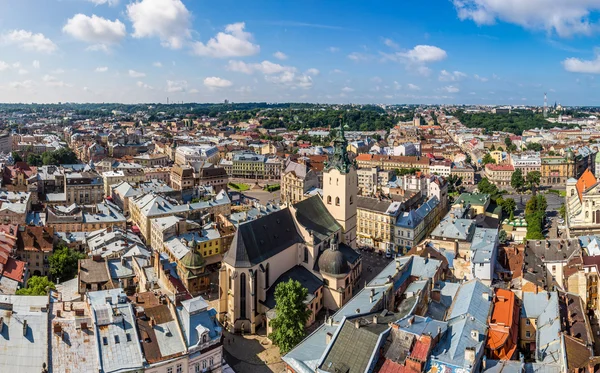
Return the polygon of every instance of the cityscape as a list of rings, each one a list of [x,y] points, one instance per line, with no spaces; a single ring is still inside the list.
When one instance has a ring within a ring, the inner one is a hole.
[[[24,0],[0,5],[0,373],[566,373],[600,372],[600,107],[595,78],[600,72],[600,58],[594,42],[599,32],[600,1],[592,0],[461,0],[375,4],[351,0],[341,6],[333,2],[225,2],[213,4],[189,0]]]

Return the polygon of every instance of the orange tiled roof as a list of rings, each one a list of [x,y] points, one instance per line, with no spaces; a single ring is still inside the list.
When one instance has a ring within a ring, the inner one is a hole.
[[[586,169],[579,179],[576,184],[576,188],[579,196],[580,201],[582,199],[582,195],[584,191],[588,189],[597,183],[597,179],[589,169]]]
[[[515,305],[516,299],[513,291],[502,289],[495,289],[494,307],[490,321],[490,326],[487,343],[487,348],[493,352],[497,358],[504,359],[511,359],[515,352],[517,347],[516,341],[517,335],[516,309]]]
[[[1,276],[6,277],[18,282],[23,282],[23,276],[25,269],[26,262],[16,260],[12,257],[8,259]]]

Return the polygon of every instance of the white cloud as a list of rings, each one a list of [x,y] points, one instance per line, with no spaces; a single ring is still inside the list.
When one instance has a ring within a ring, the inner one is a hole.
[[[340,48],[336,47],[332,47],[334,46],[328,48],[328,50],[329,52],[334,53],[339,52],[340,50]]]
[[[438,47],[429,45],[417,45],[412,49],[407,52],[399,54],[404,57],[410,60],[419,63],[424,63],[435,62],[443,60],[447,57],[446,51]]]
[[[28,70],[22,68],[18,70],[18,74],[20,75],[24,75],[28,74]]]
[[[232,86],[234,84],[230,81],[222,78],[216,77],[206,77],[203,82],[205,86],[211,89],[222,88],[227,88]]]
[[[563,66],[566,71],[578,73],[600,74],[600,55],[597,55],[594,60],[584,60],[576,58],[568,58],[561,62]]]
[[[336,74],[342,74],[343,72],[342,70],[338,69],[334,69],[330,72]]]
[[[225,32],[219,32],[216,36],[212,38],[205,44],[201,42],[195,42],[193,46],[193,50],[196,55],[213,57],[216,58],[237,57],[250,56],[256,54],[260,51],[260,46],[252,43],[253,37],[251,33],[244,31],[245,27],[245,22],[230,24],[225,27]]]
[[[194,88],[192,90],[191,88],[188,92],[192,94],[196,94],[200,92],[198,89]]]
[[[10,65],[4,61],[0,61],[0,71],[2,71],[6,70],[10,68]]]
[[[354,92],[354,89],[349,87],[345,87],[341,89],[341,91],[347,93]]]
[[[590,34],[597,29],[598,24],[591,21],[590,13],[600,10],[600,2],[596,0],[487,0],[453,0],[454,5],[461,20],[472,19],[477,25],[490,25],[498,21],[509,22],[523,27],[527,29],[542,30],[564,37],[576,34]]]
[[[457,93],[461,90],[457,87],[453,86],[448,86],[441,88],[444,91],[450,93]]]
[[[109,46],[119,43],[126,35],[126,26],[118,19],[112,21],[95,15],[89,16],[82,14],[77,14],[69,19],[62,30],[74,38],[92,45],[90,49],[99,50],[108,50]]]
[[[135,84],[139,87],[145,89],[152,90],[153,88],[153,87],[141,81],[139,81]]]
[[[432,71],[429,67],[425,66],[417,66],[416,68],[416,72],[420,75],[427,77],[431,75]]]
[[[50,72],[53,74],[57,75],[65,73],[65,71],[66,70],[60,68],[56,69]]]
[[[162,68],[163,64],[162,66],[162,63],[157,61],[158,62],[154,62],[153,65],[153,66],[158,68]]]
[[[372,82],[377,83],[381,83],[383,81],[379,76],[375,76],[369,80]]]
[[[275,63],[265,60],[260,63],[256,63],[250,64],[240,61],[230,60],[227,65],[227,69],[231,71],[239,72],[247,74],[251,74],[255,72],[260,72],[267,75],[278,74],[284,72],[295,72],[296,68],[290,66],[286,66]]]
[[[108,67],[104,66],[102,67],[98,67],[94,70],[96,71],[94,72],[101,73],[108,71]]]
[[[397,43],[396,43],[392,40],[388,38],[387,38],[385,39],[384,40],[384,44],[389,47],[392,48],[397,48],[399,47]]]
[[[350,60],[357,61],[364,61],[369,59],[369,57],[361,53],[357,52],[352,52],[347,56]]]
[[[273,54],[274,57],[280,60],[285,60],[289,57],[286,54],[280,51],[278,51]]]
[[[44,75],[43,80],[46,84],[47,86],[54,87],[71,87],[71,85],[67,84],[64,82],[53,76],[49,75]]]
[[[10,82],[8,86],[14,89],[28,89],[33,87],[34,83],[32,80],[26,80],[24,81],[20,81]]]
[[[449,72],[443,69],[440,73],[439,78],[438,76],[439,81],[450,82],[458,81],[466,77],[468,75],[467,74],[457,71]]]
[[[175,81],[167,80],[167,87],[166,91],[171,93],[180,92],[184,92],[186,91],[188,86],[188,82],[184,80],[179,81]]]
[[[314,68],[310,68],[304,73],[310,76],[317,76],[321,73],[320,72],[318,69]]]
[[[394,83],[394,88],[395,90],[399,90],[403,87],[396,81],[392,82]]]
[[[47,53],[51,53],[57,50],[57,45],[41,33],[35,34],[29,31],[23,30],[14,30],[5,34],[0,38],[5,44],[12,45],[16,45],[23,50]]]
[[[415,91],[420,90],[420,87],[414,84],[410,83],[408,84],[407,85],[408,89]]]
[[[313,81],[312,77],[305,74],[299,75],[295,74],[295,69],[285,71],[280,74],[276,75],[266,75],[265,80],[272,83],[289,87],[293,89],[298,88],[308,89],[312,87]]]
[[[146,75],[145,73],[136,71],[131,69],[128,71],[128,75],[133,78],[138,78],[145,77]]]
[[[297,76],[295,85],[298,87],[306,89],[312,87],[313,83],[312,77],[308,75],[302,75],[298,77]]]
[[[133,24],[134,32],[132,36],[136,38],[157,37],[161,40],[161,45],[174,49],[178,49],[182,47],[185,40],[189,38],[191,34],[190,29],[190,13],[181,0],[141,0],[127,5],[127,13],[128,17]]]
[[[110,6],[115,6],[119,4],[119,0],[88,0],[88,1],[93,3],[96,5],[102,5],[106,4]]]
[[[35,59],[32,63],[33,68],[35,69],[39,69],[40,67],[40,61],[36,60]]]
[[[477,74],[476,73],[473,77],[477,80],[481,82],[487,82],[489,79],[485,77],[480,76]]]

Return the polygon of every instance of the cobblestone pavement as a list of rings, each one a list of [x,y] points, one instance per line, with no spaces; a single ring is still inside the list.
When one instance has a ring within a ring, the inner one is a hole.
[[[285,365],[281,359],[278,347],[272,345],[264,335],[246,335],[244,336],[230,333],[226,331],[224,333],[224,356],[225,360],[236,373],[280,373],[285,372]]]

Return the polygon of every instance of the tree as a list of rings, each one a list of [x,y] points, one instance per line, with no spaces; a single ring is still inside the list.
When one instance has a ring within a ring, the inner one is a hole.
[[[482,163],[485,167],[486,164],[496,164],[496,160],[488,153],[487,154],[486,153],[482,159]]]
[[[21,162],[23,161],[22,157],[16,152],[14,150],[11,154],[14,161],[17,162]]]
[[[559,215],[560,215],[562,219],[566,219],[566,207],[564,203],[563,203],[560,208],[559,211]]]
[[[528,143],[526,147],[527,150],[538,151],[542,151],[543,149],[542,145],[538,143]]]
[[[513,198],[502,199],[504,198],[500,198],[497,200],[497,204],[502,208],[504,214],[509,217],[510,221],[514,219],[514,212],[516,208],[516,203]]]
[[[32,276],[27,282],[27,287],[17,290],[16,295],[46,295],[50,289],[55,289],[55,284],[46,277],[44,276]]]
[[[544,239],[543,228],[545,217],[547,205],[547,201],[543,195],[539,194],[539,195],[533,197],[527,202],[525,212],[525,218],[528,224],[526,238],[527,239],[535,240]]]
[[[42,159],[42,158],[40,155],[32,153],[29,153],[27,157],[27,163],[31,166],[40,166],[43,164]]]
[[[498,239],[499,237],[499,242],[503,244],[507,241],[507,232],[505,230],[501,229],[499,232]]]
[[[541,179],[541,173],[538,171],[532,171],[527,174],[526,178],[527,182],[532,190],[533,190],[534,186],[539,186]]]
[[[512,146],[513,144],[511,140],[510,137],[505,137],[505,140],[504,141],[507,148],[507,149],[510,148],[511,144]]]
[[[63,246],[56,249],[53,254],[49,257],[50,273],[53,279],[60,278],[61,281],[66,281],[74,278],[77,274],[79,259],[85,259],[85,255],[65,246]]]
[[[511,177],[511,185],[516,191],[520,190],[524,187],[525,181],[523,177],[522,170],[519,168],[517,168]]]
[[[448,185],[448,193],[460,193],[462,188],[460,187],[462,183],[462,178],[457,176],[458,175],[450,175],[450,176],[446,178]]]
[[[304,301],[308,294],[308,290],[295,280],[288,280],[290,281],[278,284],[275,290],[275,295],[276,307],[275,305],[276,316],[271,322],[273,332],[268,336],[280,349],[281,354],[285,354],[298,344],[305,336],[305,326],[312,312],[305,306]]]
[[[471,164],[472,160],[472,158],[470,154],[466,154],[465,161],[467,164]]]

